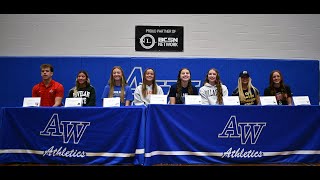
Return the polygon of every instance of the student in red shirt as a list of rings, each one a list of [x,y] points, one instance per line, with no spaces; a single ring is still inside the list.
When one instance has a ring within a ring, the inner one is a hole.
[[[41,71],[42,81],[34,86],[32,90],[32,97],[41,97],[40,106],[60,106],[62,105],[62,101],[64,94],[64,89],[63,85],[58,82],[53,80],[52,78],[54,69],[52,65],[50,64],[42,64],[40,67]]]

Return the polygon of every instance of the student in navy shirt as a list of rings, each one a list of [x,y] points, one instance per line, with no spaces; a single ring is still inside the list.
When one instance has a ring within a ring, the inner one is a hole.
[[[169,92],[170,104],[185,104],[185,95],[198,95],[198,91],[196,87],[191,83],[191,74],[190,70],[186,68],[182,68],[179,72],[177,78],[177,83],[172,85],[170,88]]]

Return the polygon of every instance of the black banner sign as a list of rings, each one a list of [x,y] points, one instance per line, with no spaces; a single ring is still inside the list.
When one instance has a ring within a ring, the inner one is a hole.
[[[138,51],[183,51],[183,27],[181,26],[136,26],[135,31],[135,50]]]

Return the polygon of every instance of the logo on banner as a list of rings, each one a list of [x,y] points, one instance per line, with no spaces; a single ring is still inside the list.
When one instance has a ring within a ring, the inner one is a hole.
[[[54,113],[43,130],[44,131],[40,131],[40,135],[43,136],[62,136],[64,145],[65,144],[69,143],[77,144],[79,143],[87,127],[90,126],[90,122],[80,121],[65,121],[67,120],[60,121],[59,118],[58,114]],[[44,151],[43,157],[44,155],[52,156],[74,157],[85,157],[86,153],[84,151],[80,151],[73,149],[68,151],[66,147],[55,148],[54,146],[51,146],[48,150]]]
[[[263,130],[266,125],[266,122],[237,122],[236,116],[232,115],[229,119],[221,133],[218,134],[218,138],[239,138],[242,145],[249,143],[252,144],[256,144]],[[263,152],[254,150],[246,150],[243,148],[239,148],[235,151],[232,147],[227,150],[227,151],[223,153],[222,158],[224,157],[233,158],[242,158],[257,157],[261,157],[263,156]]]
[[[149,49],[153,48],[156,42],[155,43],[155,39],[152,35],[148,34],[143,35],[140,39],[140,45],[145,49]]]
[[[181,26],[136,26],[135,29],[135,50],[138,51],[183,51],[183,27]]]

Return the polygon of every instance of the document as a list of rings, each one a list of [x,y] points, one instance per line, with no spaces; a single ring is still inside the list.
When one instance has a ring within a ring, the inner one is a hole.
[[[38,107],[40,106],[40,102],[41,98],[39,97],[24,97],[23,103],[23,107]]]
[[[192,105],[199,104],[201,105],[202,103],[201,96],[199,95],[185,95],[185,104],[188,105]]]
[[[103,98],[103,107],[120,107],[120,97],[115,97],[113,98]]]
[[[226,96],[224,97],[223,98],[223,104],[226,105],[240,105],[240,103],[239,96]]]
[[[83,102],[82,98],[66,98],[65,103],[65,107],[80,107],[82,106],[82,102]]]
[[[261,105],[278,105],[276,100],[275,96],[260,96],[260,99]]]
[[[308,96],[295,96],[291,97],[293,98],[294,105],[311,105],[310,101]]]
[[[159,95],[151,94],[150,97],[150,104],[167,104],[167,95]]]

